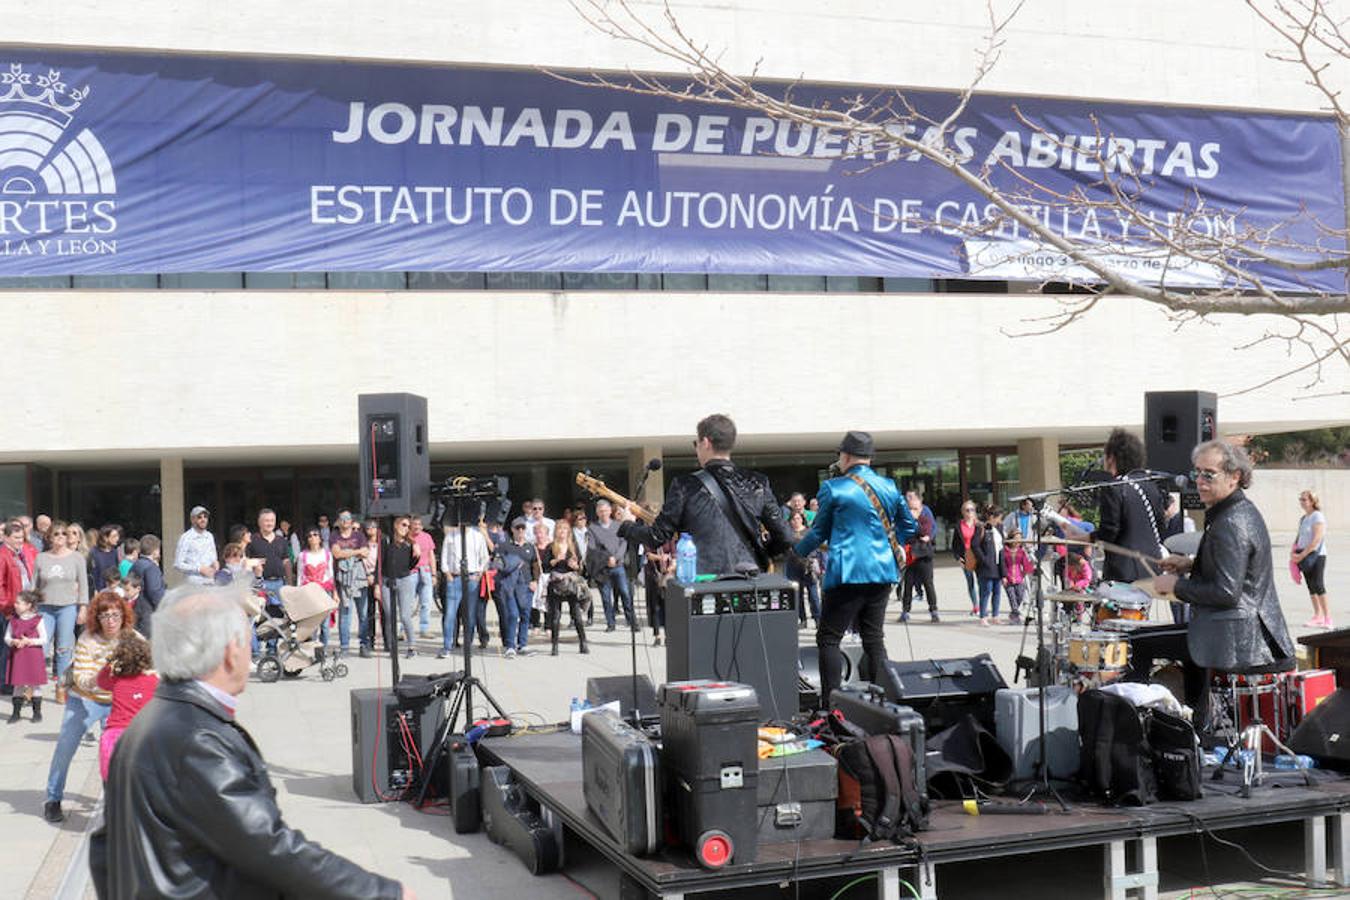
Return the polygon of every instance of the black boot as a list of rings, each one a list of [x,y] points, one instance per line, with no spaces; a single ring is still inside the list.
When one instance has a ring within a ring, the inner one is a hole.
[[[32,708],[32,721],[39,724],[42,720],[41,708],[42,698],[38,696],[33,696],[30,701]]]
[[[551,645],[551,655],[555,656],[559,655],[559,616],[553,617],[550,623]]]
[[[12,698],[12,714],[7,720],[9,724],[13,724],[19,721],[24,702],[24,697],[17,696]]]
[[[586,637],[585,626],[582,622],[581,616],[576,619],[576,629],[579,639],[579,652],[583,654],[589,654],[589,649]]]

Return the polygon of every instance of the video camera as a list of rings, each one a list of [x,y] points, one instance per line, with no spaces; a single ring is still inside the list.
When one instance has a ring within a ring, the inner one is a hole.
[[[433,506],[431,525],[432,529],[458,525],[462,516],[466,525],[476,525],[481,518],[504,526],[512,505],[506,495],[509,490],[509,477],[496,475],[481,476],[454,476],[439,484],[432,485],[430,490]]]

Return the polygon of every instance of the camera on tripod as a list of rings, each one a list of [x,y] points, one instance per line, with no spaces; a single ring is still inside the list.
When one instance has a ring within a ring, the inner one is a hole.
[[[440,484],[432,485],[430,491],[433,497],[438,498],[472,499],[489,500],[504,496],[509,492],[509,479],[505,476],[494,475],[480,476],[461,475],[448,478]]]
[[[430,487],[432,506],[431,528],[435,529],[445,526],[458,525],[461,518],[469,525],[476,525],[480,518],[503,526],[511,508],[511,502],[506,496],[509,491],[509,477],[489,474],[486,476],[454,476]]]

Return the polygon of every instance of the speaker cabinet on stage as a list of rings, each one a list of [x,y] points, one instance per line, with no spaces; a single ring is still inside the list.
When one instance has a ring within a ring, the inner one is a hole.
[[[663,595],[665,605],[667,677],[670,682],[704,678],[745,683],[755,688],[764,720],[790,719],[797,711],[798,701],[796,670],[798,654],[797,610],[801,595],[797,584],[775,573],[746,578],[727,578],[693,584],[670,581]]]
[[[1190,455],[1196,444],[1217,438],[1217,396],[1213,393],[1198,391],[1145,392],[1145,416],[1144,439],[1148,469],[1175,474],[1188,473],[1192,467]]]
[[[427,424],[427,400],[423,397],[406,393],[364,394],[358,396],[358,436],[360,463],[360,507],[362,516],[421,515],[430,511],[430,472]]]
[[[1312,709],[1293,732],[1288,741],[1290,749],[1299,754],[1305,754],[1316,759],[1321,766],[1342,771],[1350,770],[1350,692],[1343,688],[1336,691]]]
[[[1312,669],[1333,669],[1336,674],[1336,686],[1342,688],[1350,688],[1350,629],[1342,629],[1334,631],[1317,633],[1298,638],[1298,643],[1308,647]]]
[[[416,775],[415,766],[404,747],[402,723],[416,739],[418,752],[424,760],[431,754],[435,739],[444,717],[444,703],[436,697],[399,701],[392,691],[378,691],[374,689],[350,690],[353,775],[352,787],[360,802],[369,803],[400,797]]]

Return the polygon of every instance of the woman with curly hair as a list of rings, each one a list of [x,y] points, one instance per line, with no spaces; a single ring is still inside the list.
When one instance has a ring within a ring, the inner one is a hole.
[[[152,699],[159,680],[153,668],[150,644],[136,631],[124,632],[118,638],[108,662],[98,673],[97,684],[99,689],[112,695],[112,707],[104,728],[100,744],[99,760],[101,777],[106,783],[111,755],[119,737],[135,716]]]
[[[125,599],[110,590],[97,593],[88,606],[84,632],[76,643],[71,671],[73,678],[48,776],[44,817],[50,823],[62,822],[65,817],[61,807],[68,770],[83,735],[96,724],[105,722],[111,711],[112,695],[98,686],[98,675],[110,659],[122,635],[140,635],[134,630],[135,614]]]

